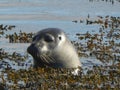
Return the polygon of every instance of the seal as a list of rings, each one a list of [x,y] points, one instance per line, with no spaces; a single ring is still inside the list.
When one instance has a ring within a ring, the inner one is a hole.
[[[31,45],[27,48],[27,52],[32,55],[32,56],[34,59],[34,67],[44,67],[48,66],[46,67],[59,68],[76,68],[81,66],[81,64],[77,53],[74,47],[71,42],[68,38],[66,34],[60,29],[56,28],[48,28],[41,30],[35,34],[35,36],[33,38]]]

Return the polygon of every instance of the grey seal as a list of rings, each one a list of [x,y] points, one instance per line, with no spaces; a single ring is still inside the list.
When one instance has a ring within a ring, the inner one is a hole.
[[[56,28],[47,28],[42,30],[41,30],[35,34],[35,36],[33,38],[31,45],[27,48],[27,52],[32,55],[32,56],[34,60],[34,67],[46,67],[46,66],[54,68],[76,68],[81,66],[81,64],[77,53],[74,47],[71,42],[68,38],[66,34],[60,29]]]

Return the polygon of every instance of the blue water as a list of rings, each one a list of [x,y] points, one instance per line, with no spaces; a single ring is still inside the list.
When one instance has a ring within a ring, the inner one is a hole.
[[[37,32],[43,28],[54,27],[63,29],[65,33],[66,32],[69,36],[71,40],[72,39],[75,37],[74,35],[79,32],[81,33],[85,33],[86,31],[90,31],[91,33],[91,30],[97,31],[99,30],[97,25],[91,26],[86,25],[85,22],[86,19],[89,13],[90,17],[91,18],[95,18],[99,15],[104,16],[108,15],[113,16],[120,16],[120,11],[119,13],[120,7],[120,3],[119,3],[115,0],[114,0],[115,2],[113,6],[110,2],[107,2],[100,0],[97,3],[97,0],[94,1],[96,2],[89,2],[89,0],[0,0],[0,24],[11,25],[16,25],[16,27],[14,31],[12,31],[8,33],[18,32],[21,30],[27,32]],[[81,18],[84,22],[83,24],[77,23],[78,24],[71,22],[74,20],[78,20],[79,22]]]
[[[25,32],[37,32],[43,28],[54,27],[63,29],[66,34],[68,35],[71,40],[76,38],[75,34],[79,32],[81,34],[86,32],[89,31],[89,33],[94,33],[99,32],[99,25],[96,24],[92,25],[87,25],[86,26],[85,21],[89,13],[90,17],[91,18],[96,19],[97,16],[108,16],[106,15],[113,16],[119,16],[120,18],[120,2],[119,4],[117,0],[113,0],[116,2],[114,4],[100,0],[93,0],[96,2],[89,2],[89,0],[0,0],[0,24],[9,25],[16,25],[16,28],[13,30],[6,33],[11,33],[18,32],[21,30]],[[28,44],[12,44],[8,43],[8,40],[2,39],[4,40],[0,40],[0,48],[2,48],[10,52],[16,51],[22,53],[22,54],[26,52],[26,48],[28,47]],[[93,58],[83,58],[79,60],[85,64],[87,63],[87,66],[90,65],[88,61],[91,61],[99,64],[100,62],[97,60]],[[81,18],[84,22],[85,23],[75,23],[71,21],[75,20],[80,21]],[[85,41],[83,42],[81,41],[82,43],[86,43]],[[95,32],[90,32],[93,31]],[[31,59],[32,61],[32,56]]]
[[[17,26],[17,27],[16,31],[23,30],[21,31],[32,32],[30,31],[34,32],[38,31],[44,28],[51,27],[55,27],[62,28],[66,33],[70,34],[74,34],[77,32],[83,32],[92,29],[96,29],[96,25],[95,27],[89,27],[88,25],[86,28],[84,24],[76,24],[71,21],[74,20],[78,20],[82,18],[84,20],[88,15],[89,13],[90,17],[97,17],[97,15],[107,16],[106,15],[120,16],[120,11],[119,13],[120,7],[120,2],[119,4],[116,0],[113,6],[110,2],[101,2],[103,1],[97,2],[89,2],[89,0],[0,0],[0,24],[13,24]]]

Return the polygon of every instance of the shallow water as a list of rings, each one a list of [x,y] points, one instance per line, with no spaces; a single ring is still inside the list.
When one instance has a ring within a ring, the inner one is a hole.
[[[7,33],[11,34],[15,32],[19,32],[21,30],[25,32],[36,32],[44,28],[51,27],[55,27],[63,29],[66,34],[68,35],[71,40],[76,39],[76,38],[75,34],[79,32],[82,34],[88,31],[91,33],[98,33],[99,29],[99,25],[87,25],[86,26],[85,21],[88,16],[89,13],[90,17],[90,18],[95,19],[98,17],[96,16],[108,16],[106,15],[113,16],[120,16],[120,11],[119,13],[120,7],[120,2],[119,4],[117,0],[113,0],[115,1],[113,5],[110,2],[100,1],[95,0],[95,2],[89,2],[89,0],[46,0],[11,0],[13,1],[7,0],[0,0],[0,24],[9,25],[16,25],[16,28],[12,31],[7,32]],[[8,40],[1,39],[0,44],[0,48],[2,48],[10,52],[16,51],[22,53],[22,54],[26,52],[26,49],[29,44],[10,44],[9,45]],[[84,21],[84,23],[75,23],[71,21],[76,20],[78,20],[79,22],[80,19]],[[82,59],[82,62],[86,63],[87,61],[86,57],[85,59]],[[89,61],[91,60],[94,62],[92,59],[89,59]],[[85,41],[82,42],[86,43]],[[90,32],[93,31],[95,32]]]
[[[84,25],[81,26],[80,24],[75,24],[70,21],[74,20],[85,19],[88,15],[89,13],[90,17],[94,17],[98,15],[107,16],[105,15],[120,16],[120,11],[119,13],[120,7],[120,2],[119,4],[116,0],[113,6],[110,2],[101,2],[103,1],[97,2],[98,1],[93,2],[89,2],[89,0],[64,0],[66,1],[62,0],[40,0],[11,0],[13,1],[7,0],[0,0],[0,23],[3,24],[13,24],[17,25],[18,28],[23,30],[24,31],[29,32],[34,31],[34,32],[38,31],[43,28],[50,27],[56,27],[61,28],[66,31],[64,32],[71,33],[82,32],[84,31],[82,27],[84,27]],[[89,26],[87,29],[88,31],[88,28],[91,29]]]

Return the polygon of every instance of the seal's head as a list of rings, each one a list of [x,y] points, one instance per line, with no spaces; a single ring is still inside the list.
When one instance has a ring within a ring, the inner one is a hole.
[[[71,43],[71,42],[67,37],[63,31],[57,28],[46,28],[48,29],[44,29],[38,32],[33,38],[33,40],[31,44],[28,48],[27,50],[29,54],[30,53],[33,57],[34,59],[34,67],[43,67],[47,66],[55,68],[75,68],[79,66],[81,66],[81,64],[78,56],[76,52],[76,51]]]

